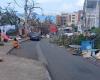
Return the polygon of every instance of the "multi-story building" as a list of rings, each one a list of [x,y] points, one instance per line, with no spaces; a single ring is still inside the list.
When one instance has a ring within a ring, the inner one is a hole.
[[[74,25],[77,26],[78,22],[78,12],[75,12],[70,15],[71,17],[70,16],[71,20],[70,18],[71,22],[70,20],[70,25]]]
[[[68,20],[69,14],[65,13],[62,13],[61,16],[61,25],[66,26],[68,25]]]
[[[84,15],[83,13],[84,19],[84,27],[87,31],[87,29],[91,29],[93,27],[99,27],[100,25],[100,0],[85,0],[84,5],[83,11]]]
[[[61,15],[57,15],[56,18],[56,23],[59,27],[61,24]]]
[[[56,18],[56,24],[59,26],[66,26],[68,21],[68,14],[66,13],[62,13],[61,15],[57,15]]]
[[[71,13],[62,13],[61,15],[57,15],[56,17],[56,21],[57,25],[70,26],[74,25],[77,26],[78,26],[79,22],[80,23],[82,15],[83,15],[83,11],[81,10],[79,10],[79,11]]]

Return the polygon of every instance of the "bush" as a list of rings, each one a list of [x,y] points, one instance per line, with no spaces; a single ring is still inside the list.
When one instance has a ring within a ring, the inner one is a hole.
[[[68,37],[64,35],[60,36],[55,39],[53,39],[53,43],[55,43],[60,46],[63,46],[68,47],[72,42],[72,38],[70,37]]]
[[[81,34],[81,35],[73,37],[72,44],[80,45],[81,43],[81,41],[86,40],[86,37]]]
[[[99,34],[100,32],[100,28],[93,28],[92,27],[91,32]]]
[[[94,45],[96,49],[100,49],[100,34],[96,35],[96,36],[94,40]]]

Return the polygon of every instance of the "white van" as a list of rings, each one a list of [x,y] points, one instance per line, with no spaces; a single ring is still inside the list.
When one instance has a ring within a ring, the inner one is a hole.
[[[64,35],[69,36],[73,36],[73,32],[72,27],[65,27],[67,28],[63,28]]]

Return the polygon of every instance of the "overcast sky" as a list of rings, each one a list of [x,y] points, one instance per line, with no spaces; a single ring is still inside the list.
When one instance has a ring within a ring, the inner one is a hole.
[[[43,12],[46,14],[57,14],[63,12],[71,12],[79,10],[83,8],[83,6],[84,0],[33,0],[37,3],[40,3],[36,5],[39,6],[42,8],[43,8]],[[0,0],[0,5],[3,7],[7,6],[7,3],[11,2],[12,4],[11,8],[12,7],[15,7],[16,10],[21,13],[24,12],[23,9],[24,4],[24,0],[16,0],[16,1],[19,5],[19,6],[15,4],[14,0]],[[40,10],[35,10],[38,12],[40,12]],[[30,1],[32,0],[28,0]]]

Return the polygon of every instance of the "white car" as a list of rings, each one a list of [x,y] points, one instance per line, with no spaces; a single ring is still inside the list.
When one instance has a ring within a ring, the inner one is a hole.
[[[64,35],[69,36],[73,36],[75,34],[71,33],[64,33]]]

